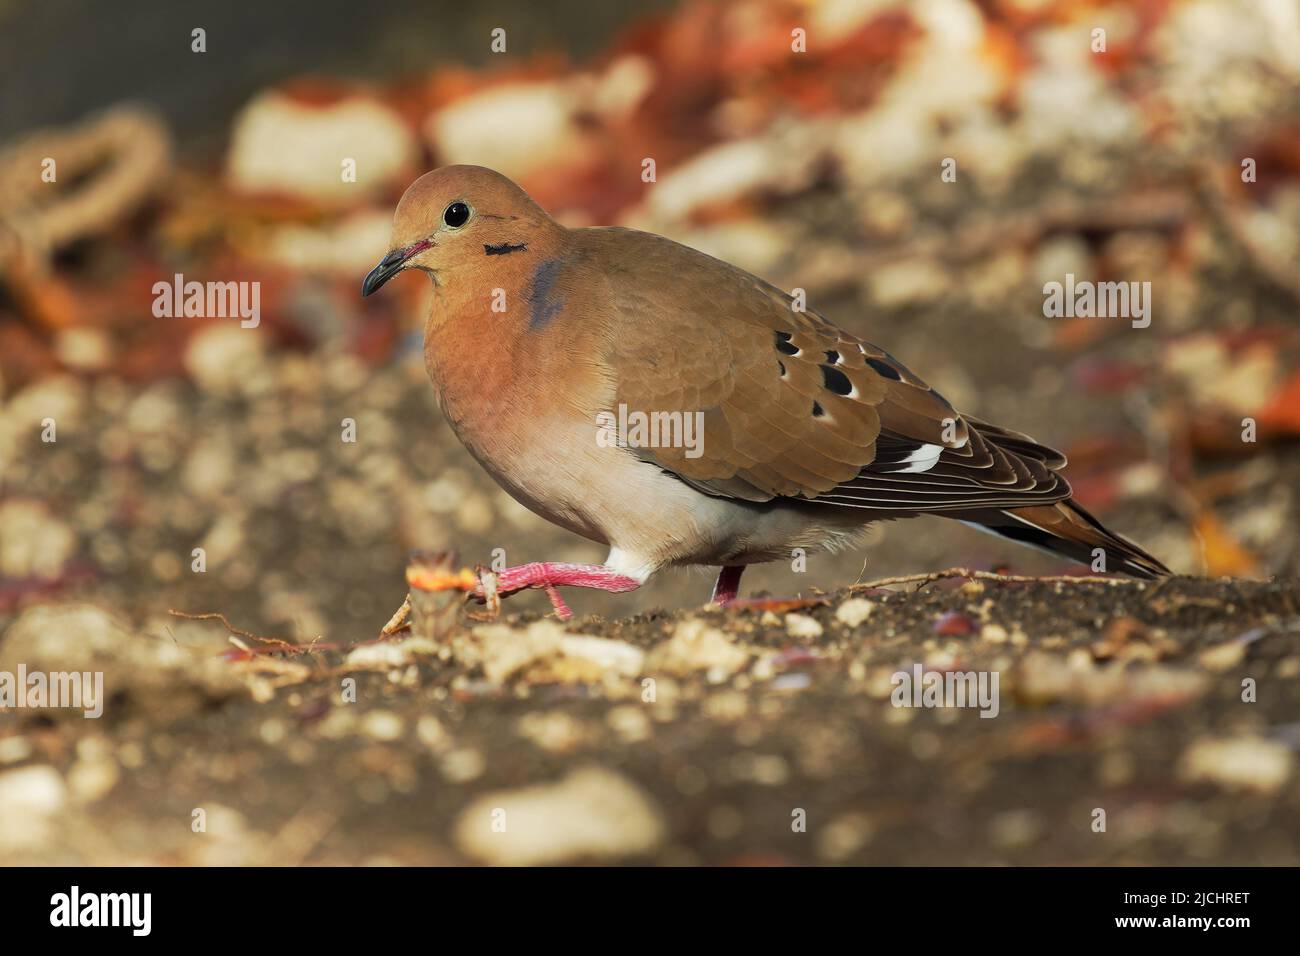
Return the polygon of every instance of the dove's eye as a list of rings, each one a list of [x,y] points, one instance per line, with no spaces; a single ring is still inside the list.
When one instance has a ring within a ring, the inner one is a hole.
[[[444,223],[449,227],[453,228],[457,228],[465,224],[470,216],[470,208],[463,202],[457,201],[450,204],[445,210],[443,216]]]

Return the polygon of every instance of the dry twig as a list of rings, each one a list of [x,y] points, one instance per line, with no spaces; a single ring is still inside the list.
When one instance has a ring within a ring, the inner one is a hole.
[[[1034,576],[1028,575],[1010,575],[964,568],[951,568],[946,570],[883,578],[875,581],[851,584],[847,589],[851,591],[875,589],[891,585],[916,583],[922,585],[945,579],[964,578],[1010,583],[1056,583],[1120,585],[1135,584],[1145,586],[1146,582],[1136,579],[1125,578],[1091,577],[1068,575]]]
[[[249,653],[270,653],[276,651],[294,655],[332,648],[332,644],[321,643],[320,635],[313,639],[309,645],[304,646],[282,638],[262,636],[234,626],[221,612],[192,613],[171,609],[167,612],[173,616],[189,620],[220,620],[230,633],[269,646],[259,650],[249,649]]]

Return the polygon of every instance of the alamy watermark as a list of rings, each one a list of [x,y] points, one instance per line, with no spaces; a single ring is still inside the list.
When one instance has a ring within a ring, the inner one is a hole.
[[[596,416],[596,438],[598,447],[664,448],[668,447],[685,449],[685,457],[690,459],[699,458],[703,453],[704,412],[661,411],[649,412],[631,410],[621,402],[616,411],[599,411]]]
[[[979,708],[981,718],[995,718],[1000,711],[999,671],[925,671],[922,664],[916,662],[911,671],[897,671],[891,677],[892,686],[891,703],[896,707],[941,708],[946,707]]]
[[[260,281],[201,282],[185,280],[182,274],[176,273],[172,282],[162,281],[156,282],[151,289],[154,295],[153,310],[154,317],[241,318],[240,325],[244,328],[256,328],[260,322]]]
[[[1129,318],[1133,328],[1147,328],[1151,323],[1151,282],[1094,282],[1087,280],[1076,281],[1074,273],[1067,273],[1064,283],[1049,280],[1043,287],[1044,300],[1043,313],[1045,317]]]
[[[150,936],[152,894],[147,892],[119,893],[82,893],[78,885],[73,885],[68,893],[56,893],[51,898],[50,925],[56,927],[129,927],[135,937]]]
[[[25,664],[19,664],[16,673],[0,670],[0,709],[81,709],[85,718],[96,719],[102,716],[104,704],[103,684],[104,678],[103,672],[57,672],[29,671]]]

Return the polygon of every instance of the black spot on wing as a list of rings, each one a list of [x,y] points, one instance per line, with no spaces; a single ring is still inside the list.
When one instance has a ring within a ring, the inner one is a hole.
[[[884,377],[896,381],[901,381],[901,374],[894,367],[882,360],[872,357],[866,357],[866,363],[878,373]]]
[[[834,366],[825,364],[818,366],[822,370],[825,387],[834,393],[843,396],[849,396],[853,390],[852,382],[844,373]]]

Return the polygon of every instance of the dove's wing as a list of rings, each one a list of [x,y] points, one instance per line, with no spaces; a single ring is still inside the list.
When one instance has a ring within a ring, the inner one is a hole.
[[[950,511],[1054,502],[1070,496],[1069,486],[1054,470],[1064,465],[1064,456],[1021,435],[963,417],[937,392],[886,351],[840,329],[813,312],[796,311],[792,297],[741,270],[660,237],[623,230],[585,230],[586,241],[596,245],[616,238],[623,254],[605,270],[614,316],[607,361],[614,373],[617,402],[645,416],[702,413],[702,447],[640,447],[636,453],[707,493],[759,502],[781,497],[812,499],[833,505],[905,512]]]

